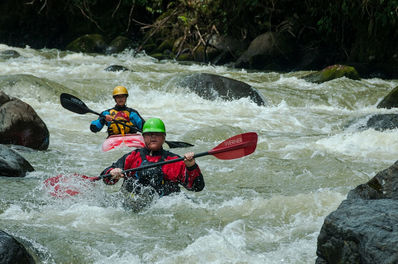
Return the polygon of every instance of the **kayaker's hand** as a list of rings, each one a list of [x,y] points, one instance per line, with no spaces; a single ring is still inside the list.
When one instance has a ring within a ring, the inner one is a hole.
[[[184,155],[184,162],[186,166],[187,167],[191,167],[195,165],[194,152],[189,152],[185,154]]]
[[[118,168],[115,168],[111,170],[110,173],[112,177],[110,178],[114,179],[119,180],[119,179],[124,177],[124,175],[122,169]]]
[[[110,115],[106,115],[105,118],[105,119],[107,122],[111,122],[113,119],[114,118]]]

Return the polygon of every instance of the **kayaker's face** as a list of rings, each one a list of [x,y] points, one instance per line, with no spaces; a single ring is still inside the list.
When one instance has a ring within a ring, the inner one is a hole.
[[[145,144],[147,148],[153,151],[156,151],[161,149],[163,144],[165,140],[165,135],[164,133],[156,132],[150,132],[148,133],[144,133],[143,136]]]
[[[118,95],[114,96],[115,101],[118,106],[124,106],[126,104],[127,96],[125,95]]]

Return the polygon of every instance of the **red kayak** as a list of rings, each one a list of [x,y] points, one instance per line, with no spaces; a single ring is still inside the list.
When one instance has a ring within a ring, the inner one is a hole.
[[[125,135],[113,135],[107,138],[102,145],[102,151],[108,151],[115,148],[116,147],[123,146],[123,145],[128,147],[135,148],[141,148],[145,146],[144,140],[141,134],[127,134]]]
[[[80,174],[75,173],[71,176],[60,174],[54,177],[46,179],[44,183],[51,196],[61,198],[69,197],[70,196],[74,196],[82,192],[82,189],[89,187],[87,186],[93,184],[93,182],[97,180],[97,177],[90,177]]]

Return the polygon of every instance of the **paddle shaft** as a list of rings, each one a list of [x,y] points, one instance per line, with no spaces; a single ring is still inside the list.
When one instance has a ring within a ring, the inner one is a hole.
[[[177,162],[182,161],[186,158],[185,157],[181,157],[179,158],[170,160],[154,163],[139,167],[125,170],[123,170],[123,173],[130,172],[138,171],[147,169],[168,164]],[[196,158],[213,154],[208,151],[207,152],[203,152],[201,153],[195,154],[193,158]],[[110,174],[106,174],[104,175],[98,176],[96,180],[98,180],[109,177],[112,175]]]
[[[220,145],[213,149],[209,151],[198,153],[193,156],[193,158],[196,158],[209,155],[214,155],[216,158],[218,154],[226,152],[231,152],[236,150],[250,148],[254,147],[253,151],[254,151],[257,141],[257,136],[256,138],[256,142],[251,141],[245,142],[235,143],[235,145],[227,146],[220,146]],[[183,161],[186,157],[181,157],[179,158],[150,164],[143,166],[135,168],[124,170],[123,173],[130,172],[138,171],[154,167],[161,166],[167,164]],[[110,175],[112,174],[107,174],[97,177],[98,180],[101,179],[112,176]],[[247,155],[246,153],[242,153],[238,156],[243,156]],[[233,156],[235,157],[231,157],[231,159],[237,157]]]

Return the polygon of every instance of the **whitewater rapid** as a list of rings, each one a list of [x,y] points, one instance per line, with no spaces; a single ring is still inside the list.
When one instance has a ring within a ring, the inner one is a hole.
[[[106,55],[74,53],[51,49],[35,50],[28,47],[16,48],[0,44],[0,51],[12,49],[20,53],[21,57],[0,61],[0,89],[9,95],[17,97],[32,106],[50,130],[50,145],[47,151],[39,151],[13,146],[36,169],[24,178],[0,178],[0,228],[27,243],[38,254],[40,263],[310,263],[315,262],[317,237],[325,217],[337,208],[350,190],[372,178],[377,172],[390,166],[398,158],[398,130],[383,131],[359,129],[372,114],[396,113],[395,109],[376,109],[377,103],[398,85],[398,80],[365,79],[353,80],[342,78],[319,84],[309,83],[299,78],[309,72],[269,73],[208,65],[184,65],[171,61],[158,61],[144,54],[135,55],[132,50],[116,55]],[[123,148],[102,153],[101,145],[106,136],[105,130],[94,135],[89,129],[89,123],[98,117],[92,114],[79,115],[66,110],[60,105],[59,94],[63,92],[71,93],[81,99],[94,111],[101,112],[114,104],[111,94],[113,87],[124,84],[129,90],[128,106],[137,109],[144,118],[159,117],[165,121],[168,140],[182,141],[194,144],[193,148],[172,150],[181,155],[188,151],[200,152],[210,150],[224,140],[239,133],[256,132],[259,136],[257,148],[253,154],[240,159],[223,161],[211,156],[202,157],[197,160],[206,181],[206,188],[198,194],[184,191],[180,194],[162,198],[145,210],[137,214],[124,209],[118,196],[119,184],[109,187],[100,182],[90,185],[77,185],[84,194],[68,199],[57,199],[51,196],[42,181],[59,174],[72,175],[76,173],[95,176],[130,149]],[[201,72],[212,73],[242,81],[254,87],[266,98],[268,105],[260,107],[246,98],[233,101],[208,101],[176,84],[184,75]],[[132,71],[109,72],[103,70],[110,65],[122,65]]]

